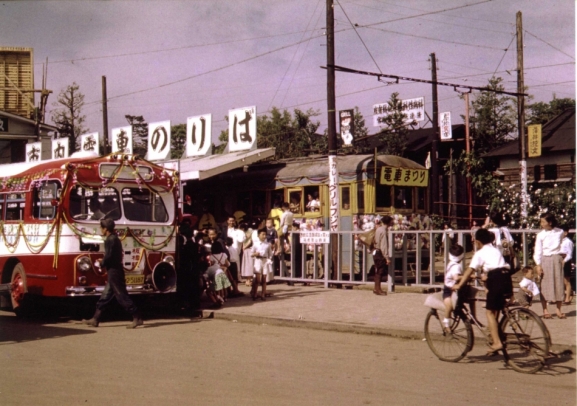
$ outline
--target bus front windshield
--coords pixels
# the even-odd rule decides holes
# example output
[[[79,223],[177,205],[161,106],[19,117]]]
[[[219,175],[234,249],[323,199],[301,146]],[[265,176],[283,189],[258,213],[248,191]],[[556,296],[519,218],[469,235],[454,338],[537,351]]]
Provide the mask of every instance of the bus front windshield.
[[[96,191],[84,188],[80,186],[76,186],[70,193],[70,213],[74,219],[79,220],[98,221],[104,218],[109,218],[115,220],[121,219],[121,212],[119,195],[116,189],[110,187],[102,188]]]

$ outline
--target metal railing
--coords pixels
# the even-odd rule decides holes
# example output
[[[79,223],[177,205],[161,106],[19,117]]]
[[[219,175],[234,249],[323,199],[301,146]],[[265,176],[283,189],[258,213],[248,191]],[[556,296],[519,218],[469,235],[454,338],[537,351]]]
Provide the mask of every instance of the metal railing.
[[[373,283],[370,278],[373,262],[371,253],[357,238],[364,231],[340,231],[331,233],[331,244],[300,244],[300,232],[291,232],[290,252],[281,254],[281,261],[276,261],[275,279],[289,282],[320,283],[327,287],[331,285],[364,285]],[[454,235],[452,240],[463,246],[466,254],[462,264],[465,270],[474,252],[474,248],[471,237],[471,230],[389,230],[389,245],[392,255],[386,280],[389,292],[394,291],[395,285],[441,287],[444,280],[444,272],[449,260],[450,234]],[[523,267],[528,264],[533,253],[529,249],[535,238],[529,238],[541,230],[509,230],[516,242],[516,251]],[[336,249],[332,248],[336,243]],[[337,266],[333,267],[334,262]]]

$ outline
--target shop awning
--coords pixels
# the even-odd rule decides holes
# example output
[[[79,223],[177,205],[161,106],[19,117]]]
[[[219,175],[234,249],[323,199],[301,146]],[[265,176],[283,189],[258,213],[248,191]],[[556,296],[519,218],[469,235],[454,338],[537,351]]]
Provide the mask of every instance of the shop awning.
[[[275,148],[264,148],[249,151],[231,152],[223,154],[219,154],[198,158],[185,158],[180,160],[180,178],[182,181],[195,180],[202,180],[225,172],[258,162],[258,161],[273,157],[275,153]]]

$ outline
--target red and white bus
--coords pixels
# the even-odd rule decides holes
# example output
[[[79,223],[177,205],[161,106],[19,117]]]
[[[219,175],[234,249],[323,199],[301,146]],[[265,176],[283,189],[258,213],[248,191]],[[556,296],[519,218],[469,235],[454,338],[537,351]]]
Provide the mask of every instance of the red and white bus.
[[[176,277],[174,262],[177,218],[178,173],[132,155],[112,154],[104,157],[79,153],[65,159],[4,165],[0,167],[0,291],[10,295],[12,307],[17,314],[26,312],[35,296],[65,297],[99,295],[106,283],[106,271],[94,266],[95,260],[102,257],[104,249],[99,224],[100,218],[113,218],[124,249],[124,268],[129,293],[166,293],[175,291]]]

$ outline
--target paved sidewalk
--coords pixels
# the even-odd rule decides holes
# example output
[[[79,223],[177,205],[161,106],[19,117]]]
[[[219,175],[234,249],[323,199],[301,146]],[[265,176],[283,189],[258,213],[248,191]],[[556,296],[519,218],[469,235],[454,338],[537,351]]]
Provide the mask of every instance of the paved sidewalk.
[[[419,293],[403,293],[416,290],[397,285],[397,292],[384,296],[374,295],[370,289],[326,289],[319,285],[307,286],[300,284],[289,286],[285,284],[274,284],[267,286],[267,291],[273,294],[265,301],[252,301],[248,293],[250,289],[244,285],[240,286],[241,291],[245,292],[245,296],[228,300],[222,308],[217,310],[203,309],[203,317],[233,320],[244,322],[260,323],[338,331],[374,334],[416,339],[424,339],[424,321],[429,309],[423,305],[427,294]],[[573,305],[563,306],[563,311],[568,317],[564,320],[555,318],[544,321],[551,334],[554,351],[572,350],[575,354],[576,346],[576,307]],[[482,302],[477,302],[479,320],[486,325],[485,313]],[[539,315],[543,313],[539,303],[534,303],[531,308]],[[475,339],[479,342],[485,338],[475,330]],[[203,304],[206,308],[209,304],[204,297]]]

